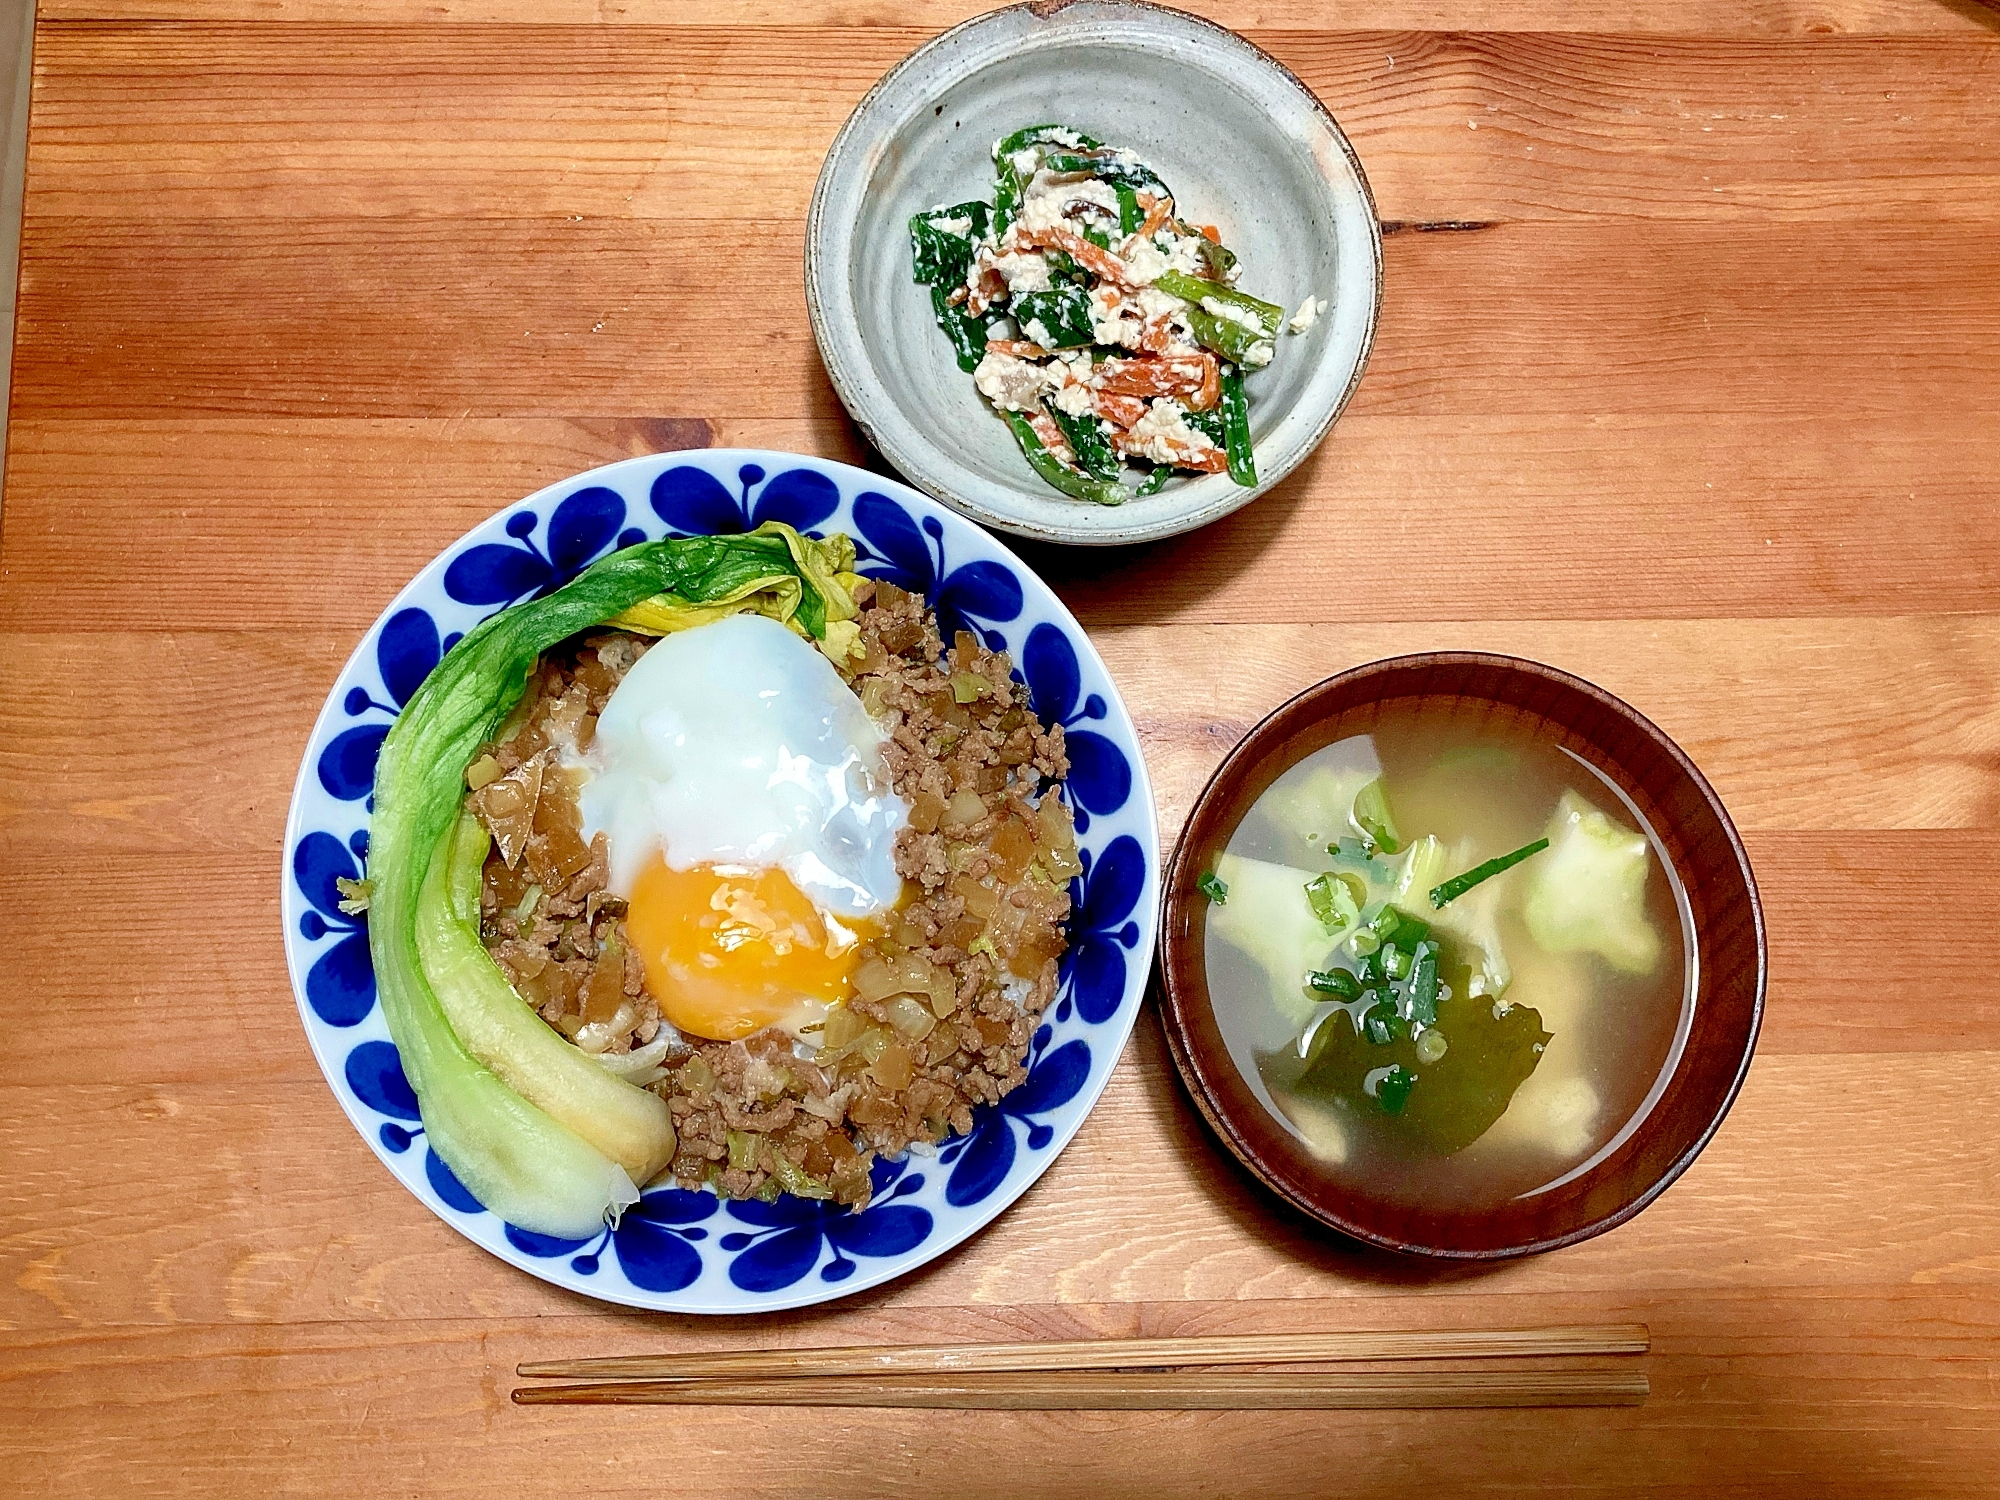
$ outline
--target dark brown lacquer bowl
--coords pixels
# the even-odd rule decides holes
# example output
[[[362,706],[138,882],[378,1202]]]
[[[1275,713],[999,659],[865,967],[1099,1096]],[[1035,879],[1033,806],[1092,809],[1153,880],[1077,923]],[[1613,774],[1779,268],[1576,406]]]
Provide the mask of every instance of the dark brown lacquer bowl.
[[[1192,811],[1166,874],[1162,931],[1163,1020],[1174,1059],[1195,1102],[1223,1142],[1261,1181],[1296,1207],[1346,1236],[1402,1254],[1460,1260],[1499,1259],[1550,1250],[1599,1234],[1636,1214],[1686,1169],[1720,1125],[1747,1072],[1759,1029],[1766,979],[1764,924],[1749,860],[1720,801],[1687,756],[1660,730],[1629,706],[1577,677],[1522,659],[1477,653],[1435,653],[1384,660],[1330,678],[1286,703],[1254,728],[1217,769]],[[1387,704],[1415,700],[1466,725],[1527,729],[1591,762],[1632,796],[1666,847],[1692,906],[1697,980],[1690,1035],[1664,1093],[1630,1139],[1592,1170],[1561,1186],[1490,1211],[1431,1211],[1375,1201],[1334,1179],[1255,1097],[1230,1057],[1217,1026],[1205,977],[1205,900],[1195,887],[1250,806],[1287,767],[1336,739],[1367,731]]]

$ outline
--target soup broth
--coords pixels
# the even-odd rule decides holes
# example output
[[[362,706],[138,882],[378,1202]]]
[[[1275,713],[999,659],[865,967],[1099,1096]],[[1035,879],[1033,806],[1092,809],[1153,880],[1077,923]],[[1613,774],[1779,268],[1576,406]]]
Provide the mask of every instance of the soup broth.
[[[1657,1099],[1686,1035],[1694,986],[1684,894],[1654,832],[1622,792],[1582,759],[1522,731],[1470,729],[1430,710],[1389,706],[1370,733],[1337,741],[1287,769],[1246,814],[1206,881],[1206,974],[1219,1029],[1259,1100],[1336,1175],[1370,1197],[1434,1209],[1479,1210],[1565,1182],[1621,1143]]]

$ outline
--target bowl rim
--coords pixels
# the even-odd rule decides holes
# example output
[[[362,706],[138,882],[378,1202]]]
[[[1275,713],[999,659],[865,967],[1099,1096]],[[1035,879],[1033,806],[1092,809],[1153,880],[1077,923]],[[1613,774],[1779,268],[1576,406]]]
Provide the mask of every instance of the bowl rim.
[[[1630,704],[1579,676],[1528,658],[1481,651],[1434,651],[1404,654],[1363,663],[1312,684],[1265,714],[1224,757],[1191,805],[1162,875],[1158,948],[1163,1032],[1185,1089],[1216,1136],[1251,1174],[1294,1209],[1360,1243],[1417,1259],[1477,1263],[1512,1259],[1569,1246],[1603,1233],[1633,1218],[1678,1179],[1714,1137],[1739,1095],[1756,1050],[1768,989],[1768,944],[1761,900],[1747,851],[1723,803],[1694,762],[1663,730]],[[1397,672],[1434,667],[1480,669],[1537,679],[1580,694],[1642,734],[1674,765],[1715,819],[1743,885],[1754,939],[1755,971],[1747,1033],[1729,1080],[1704,1127],[1655,1179],[1628,1202],[1561,1233],[1504,1245],[1463,1248],[1419,1243],[1360,1224],[1298,1192],[1268,1167],[1219,1102],[1210,1079],[1217,1065],[1193,1045],[1186,1007],[1208,1000],[1206,977],[1176,960],[1189,904],[1183,874],[1193,854],[1192,834],[1213,800],[1239,777],[1262,766],[1268,744],[1327,715],[1313,712],[1326,700]]]
[[[970,520],[1032,541],[1092,547],[1120,546],[1162,540],[1201,528],[1238,511],[1282,483],[1317,451],[1354,397],[1371,358],[1382,312],[1384,259],[1378,206],[1360,157],[1328,107],[1291,69],[1241,34],[1203,16],[1148,0],[1024,0],[967,18],[919,45],[884,73],[854,107],[827,147],[809,205],[803,255],[804,285],[809,320],[822,365],[840,401],[867,441],[886,457],[906,483]],[[1022,12],[1047,23],[1079,4],[1102,11],[1154,14],[1214,35],[1225,45],[1242,49],[1285,81],[1320,119],[1355,177],[1366,209],[1372,297],[1353,366],[1341,391],[1287,463],[1259,476],[1255,487],[1234,486],[1206,505],[1165,520],[1098,530],[1024,519],[963,495],[922,471],[865,411],[864,394],[862,376],[846,367],[832,339],[822,289],[820,244],[823,238],[831,179],[844,155],[854,150],[859,123],[879,98],[925,58],[960,36]],[[1023,483],[1009,487],[1024,496],[1032,493]]]
[[[336,1106],[382,1168],[431,1214],[475,1247],[554,1288],[610,1305],[679,1316],[726,1317],[801,1309],[873,1292],[941,1260],[988,1229],[1032,1189],[1079,1133],[1106,1093],[1140,1014],[1157,945],[1161,860],[1156,797],[1140,734],[1108,665],[1061,595],[1006,543],[950,512],[937,519],[941,527],[959,529],[977,561],[995,555],[1013,570],[1047,622],[1058,627],[1081,663],[1101,677],[1110,715],[1095,732],[1110,734],[1131,759],[1129,799],[1100,821],[1132,831],[1144,860],[1139,892],[1129,920],[1137,929],[1118,1006],[1096,1025],[1089,1071],[1077,1093],[1061,1105],[1047,1145],[1031,1149],[990,1194],[938,1217],[933,1230],[911,1249],[869,1258],[844,1279],[831,1282],[808,1273],[795,1282],[768,1292],[716,1286],[705,1268],[696,1282],[670,1292],[652,1291],[623,1275],[598,1282],[595,1270],[578,1273],[567,1250],[552,1256],[525,1250],[505,1233],[508,1226],[485,1207],[455,1208],[429,1179],[419,1153],[385,1144],[380,1112],[360,1099],[344,1065],[357,1043],[389,1038],[378,1000],[357,1023],[334,1023],[318,1017],[308,997],[307,970],[321,956],[300,933],[308,906],[293,863],[303,837],[323,829],[317,758],[346,718],[342,696],[358,672],[365,676],[385,624],[406,607],[434,608],[449,562],[470,548],[508,536],[506,521],[531,511],[549,521],[561,500],[595,486],[621,490],[681,465],[726,473],[750,462],[765,470],[757,484],[790,468],[806,468],[836,478],[843,507],[876,490],[918,514],[946,508],[896,479],[816,455],[753,447],[666,450],[622,459],[563,476],[493,510],[439,543],[436,551],[385,599],[330,679],[325,699],[304,738],[299,767],[293,780],[276,871],[281,944],[295,1009],[310,1053]],[[599,1264],[615,1262],[607,1240]],[[497,611],[479,604],[480,619]]]

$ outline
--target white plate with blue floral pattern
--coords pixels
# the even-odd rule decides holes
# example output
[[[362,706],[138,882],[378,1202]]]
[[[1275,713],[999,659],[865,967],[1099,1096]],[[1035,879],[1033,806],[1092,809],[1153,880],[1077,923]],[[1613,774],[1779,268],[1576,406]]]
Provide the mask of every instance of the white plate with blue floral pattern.
[[[808,1305],[879,1285],[958,1246],[1022,1195],[1084,1123],[1130,1033],[1145,987],[1156,937],[1158,861],[1153,800],[1133,725],[1099,657],[1067,609],[1027,567],[986,533],[905,486],[839,463],[773,452],[706,449],[628,460],[555,484],[475,528],[422,571],[369,630],[330,693],[305,752],[287,824],[282,906],[288,964],[306,1033],[335,1097],[384,1165],[438,1216],[484,1249],[550,1283],[614,1303],[680,1313],[761,1312]],[[487,614],[550,591],[611,549],[668,535],[738,533],[771,518],[820,536],[844,530],[856,540],[859,571],[925,594],[947,632],[967,627],[1012,656],[1042,718],[1065,724],[1083,875],[1072,886],[1075,910],[1058,993],[1030,1047],[1028,1080],[933,1154],[876,1163],[872,1203],[860,1213],[786,1195],[773,1202],[722,1202],[705,1190],[655,1187],[617,1225],[586,1241],[558,1240],[510,1226],[482,1207],[427,1146],[414,1099],[376,1000],[364,918],[341,913],[335,879],[360,875],[375,757],[391,720],[447,649]]]

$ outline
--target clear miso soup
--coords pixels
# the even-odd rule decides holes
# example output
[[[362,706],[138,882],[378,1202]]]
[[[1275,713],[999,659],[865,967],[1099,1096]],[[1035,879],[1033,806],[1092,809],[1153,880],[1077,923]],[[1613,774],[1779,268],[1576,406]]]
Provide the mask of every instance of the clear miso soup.
[[[1686,897],[1655,833],[1626,794],[1584,760],[1528,731],[1465,727],[1415,705],[1386,711],[1368,733],[1337,741],[1287,769],[1250,808],[1205,878],[1207,980],[1222,1037],[1257,1097],[1333,1174],[1373,1198],[1436,1210],[1476,1211],[1560,1185],[1607,1155],[1635,1129],[1662,1091],[1688,1033],[1695,976]]]

